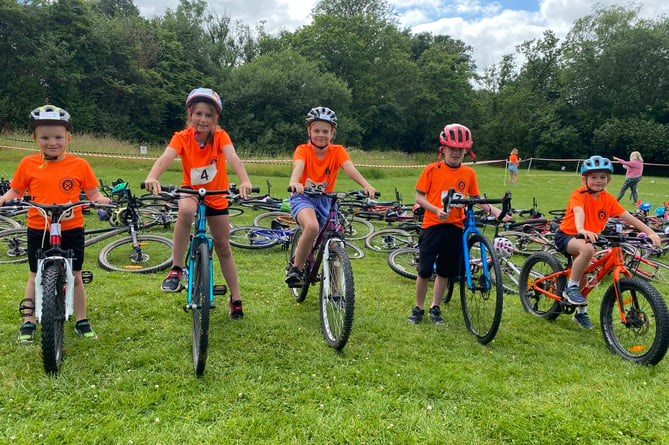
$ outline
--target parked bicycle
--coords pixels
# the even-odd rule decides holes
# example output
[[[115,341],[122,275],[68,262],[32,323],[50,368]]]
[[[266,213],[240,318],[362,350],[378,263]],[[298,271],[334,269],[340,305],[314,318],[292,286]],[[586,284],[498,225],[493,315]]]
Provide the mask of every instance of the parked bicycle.
[[[620,234],[600,235],[598,244],[609,248],[608,252],[586,268],[584,275],[587,282],[580,286],[580,292],[586,298],[592,291],[607,275],[611,274],[613,282],[606,290],[600,306],[600,322],[603,339],[610,351],[631,362],[648,365],[655,365],[661,361],[669,346],[669,314],[665,303],[660,293],[649,283],[633,276],[626,266],[623,255],[623,249],[627,236]],[[552,253],[540,252],[529,257],[523,266],[521,273],[520,299],[524,308],[528,313],[551,321],[562,314],[574,314],[575,307],[567,302],[563,295],[567,279],[570,275],[571,257],[568,257],[565,267]]]

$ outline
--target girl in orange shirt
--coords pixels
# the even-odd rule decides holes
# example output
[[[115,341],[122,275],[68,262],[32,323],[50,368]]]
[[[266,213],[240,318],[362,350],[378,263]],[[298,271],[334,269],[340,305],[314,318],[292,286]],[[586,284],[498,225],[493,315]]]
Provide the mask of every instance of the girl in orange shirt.
[[[507,167],[510,175],[509,178],[509,185],[516,185],[518,178],[518,170],[520,159],[518,156],[518,148],[513,148],[509,157],[508,163]]]

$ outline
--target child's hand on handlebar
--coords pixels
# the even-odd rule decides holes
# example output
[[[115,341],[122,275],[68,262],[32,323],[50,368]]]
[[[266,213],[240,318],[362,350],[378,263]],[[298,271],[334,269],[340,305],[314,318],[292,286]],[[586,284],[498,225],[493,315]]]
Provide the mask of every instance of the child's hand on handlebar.
[[[252,188],[253,190],[252,184],[249,182],[242,182],[238,187],[239,195],[243,198],[247,198],[252,192]]]
[[[144,182],[144,187],[148,192],[152,193],[156,196],[160,195],[161,190],[161,186],[159,181],[160,180],[149,177],[147,177]]]

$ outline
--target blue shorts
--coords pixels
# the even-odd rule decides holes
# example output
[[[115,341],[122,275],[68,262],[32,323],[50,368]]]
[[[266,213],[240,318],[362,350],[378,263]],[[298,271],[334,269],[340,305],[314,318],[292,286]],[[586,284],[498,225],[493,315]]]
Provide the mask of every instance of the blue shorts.
[[[331,202],[330,198],[326,196],[311,197],[303,194],[293,193],[290,198],[291,214],[296,220],[300,211],[306,208],[311,208],[315,211],[319,225],[322,228],[326,221],[329,215]]]
[[[463,229],[452,224],[446,223],[442,223],[423,229],[419,237],[419,260],[418,275],[423,278],[430,278],[435,270],[435,261],[437,275],[448,278],[454,278],[459,277],[462,260],[462,239]]]
[[[512,163],[509,163],[508,165],[508,169],[510,173],[515,174],[519,173],[518,172],[518,166]]]

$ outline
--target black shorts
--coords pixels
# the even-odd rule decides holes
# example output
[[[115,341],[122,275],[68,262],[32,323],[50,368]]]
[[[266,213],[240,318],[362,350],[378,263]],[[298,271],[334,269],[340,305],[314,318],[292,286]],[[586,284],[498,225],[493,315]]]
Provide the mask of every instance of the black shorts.
[[[575,235],[570,235],[566,234],[560,230],[558,228],[554,235],[554,243],[557,251],[563,253],[567,253],[567,245],[571,239],[575,238]]]
[[[419,244],[420,258],[418,270],[418,275],[423,278],[430,278],[435,270],[435,261],[437,275],[448,278],[454,278],[459,277],[462,260],[462,239],[463,229],[454,225],[447,223],[443,223],[422,230],[419,239]]]
[[[84,228],[76,228],[62,231],[61,246],[64,250],[70,249],[74,250],[73,271],[81,271],[84,259]],[[50,240],[50,235],[49,231],[27,228],[28,252],[28,260],[31,273],[37,273],[37,250],[41,248],[45,251],[51,247]]]
[[[227,207],[223,209],[211,208],[213,207],[206,206],[205,212],[205,216],[211,216],[228,215],[229,211]]]

